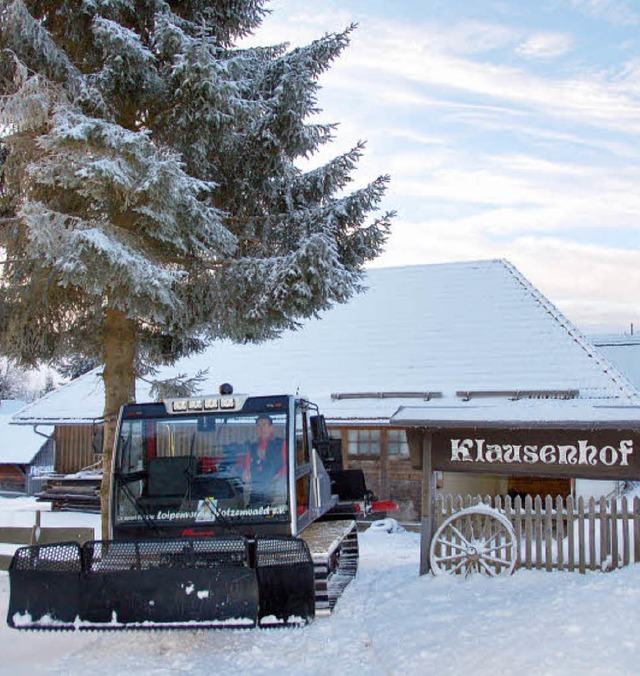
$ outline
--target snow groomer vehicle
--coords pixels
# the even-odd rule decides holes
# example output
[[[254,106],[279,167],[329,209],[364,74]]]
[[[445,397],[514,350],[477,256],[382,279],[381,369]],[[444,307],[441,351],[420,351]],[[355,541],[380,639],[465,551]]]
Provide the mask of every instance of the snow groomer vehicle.
[[[110,539],[84,543],[60,543],[19,548],[11,562],[8,625],[20,629],[85,629],[276,626],[307,623],[319,615],[330,613],[346,585],[357,574],[358,556],[355,503],[367,505],[369,496],[360,470],[343,470],[340,442],[329,438],[323,417],[312,403],[292,395],[248,396],[234,394],[230,386],[222,386],[220,396],[184,398],[123,406],[120,413],[113,457],[110,508]]]

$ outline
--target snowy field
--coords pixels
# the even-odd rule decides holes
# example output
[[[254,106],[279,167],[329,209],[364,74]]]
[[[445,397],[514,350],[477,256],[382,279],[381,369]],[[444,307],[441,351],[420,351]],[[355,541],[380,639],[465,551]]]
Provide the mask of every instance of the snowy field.
[[[418,576],[419,535],[368,531],[361,536],[361,570],[338,604],[333,615],[304,628],[273,630],[209,630],[172,632],[64,633],[19,632],[8,628],[5,621],[8,598],[8,574],[0,572],[0,674],[211,674],[304,675],[359,674],[371,675],[488,674],[640,674],[640,565],[610,573],[573,574],[520,571],[510,578],[461,580]],[[31,525],[34,509],[44,507],[28,499],[0,499],[0,525]],[[43,525],[97,525],[96,515],[47,513],[42,515]]]

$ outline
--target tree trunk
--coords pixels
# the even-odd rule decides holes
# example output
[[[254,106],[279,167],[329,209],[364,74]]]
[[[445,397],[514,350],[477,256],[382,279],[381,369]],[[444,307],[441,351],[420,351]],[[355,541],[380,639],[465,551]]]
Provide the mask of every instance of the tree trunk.
[[[118,412],[122,405],[135,400],[135,357],[136,353],[135,324],[133,320],[128,318],[122,311],[109,308],[106,315],[104,343],[105,347],[105,366],[103,374],[105,393],[103,455],[103,475],[101,493],[102,539],[109,539],[110,498],[112,461]]]

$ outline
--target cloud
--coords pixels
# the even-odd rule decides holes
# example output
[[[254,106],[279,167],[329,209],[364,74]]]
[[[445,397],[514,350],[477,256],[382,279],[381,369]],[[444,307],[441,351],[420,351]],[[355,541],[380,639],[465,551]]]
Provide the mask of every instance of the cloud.
[[[443,136],[428,134],[416,129],[406,128],[396,128],[389,126],[380,130],[381,134],[399,139],[403,139],[422,146],[443,146],[448,144],[448,139]]]
[[[467,20],[463,19],[455,23],[444,23],[436,21],[419,22],[419,30],[412,30],[410,39],[412,43],[432,51],[436,51],[454,54],[477,55],[509,47],[516,43],[520,37],[520,31],[507,26],[495,23]],[[372,30],[380,34],[388,30],[388,23],[381,23],[371,24]],[[396,24],[390,30],[397,31],[400,27]]]
[[[632,7],[628,0],[569,0],[572,6],[582,12],[595,18],[602,19],[613,24],[622,25],[636,25],[640,24],[640,15]]]
[[[560,32],[538,32],[522,40],[527,30],[474,21],[461,21],[446,24],[432,21],[403,21],[397,18],[381,20],[372,15],[364,17],[352,38],[352,45],[322,78],[323,100],[328,96],[348,94],[377,106],[382,102],[394,102],[398,105],[426,105],[445,97],[444,92],[467,99],[463,103],[499,107],[510,107],[560,119],[565,123],[589,125],[634,134],[640,133],[640,107],[637,69],[631,61],[620,72],[576,71],[563,77],[544,76],[532,70],[509,65],[497,55],[491,60],[492,50],[509,49],[529,58],[527,63],[560,55],[571,48],[573,38]],[[305,12],[294,4],[274,3],[274,13],[251,42],[255,44],[295,39],[295,44],[305,44],[329,30],[337,30],[360,17],[343,7],[335,12]],[[291,15],[279,11],[279,6],[294,8]]]
[[[336,143],[321,150],[315,162],[335,156],[363,137],[369,144],[354,178],[359,185],[384,172],[392,175],[384,206],[399,211],[386,251],[375,265],[401,265],[504,257],[510,260],[578,325],[622,332],[632,320],[639,326],[640,250],[640,143],[640,58],[617,62],[618,46],[613,36],[624,31],[609,25],[606,32],[587,34],[592,22],[576,21],[571,34],[557,30],[564,11],[555,0],[536,12],[535,29],[525,24],[518,9],[485,22],[453,17],[450,21],[426,19],[411,1],[384,4],[384,20],[375,14],[383,3],[335,3],[309,14],[310,3],[273,0],[274,14],[268,32],[255,37],[259,45],[292,38],[304,45],[326,32],[360,21],[351,46],[322,77],[319,101],[325,121],[340,121]],[[635,20],[630,2],[568,0],[575,9],[606,21],[630,24]],[[586,43],[597,48],[593,54],[578,49]]]
[[[636,292],[640,285],[640,271],[637,253],[611,247],[584,245],[565,241],[558,238],[524,238],[517,241],[517,249],[512,252],[513,263],[576,324],[587,330],[622,332],[633,322],[637,324],[640,317],[640,303]]]
[[[441,145],[426,149],[419,147],[409,147],[386,156],[387,167],[393,178],[393,194],[396,199],[411,201],[415,208],[434,210],[433,202],[446,202],[454,213],[466,209],[475,226],[494,234],[559,230],[605,232],[609,229],[627,228],[636,234],[640,226],[640,194],[635,187],[640,184],[640,168],[634,165],[606,164],[600,159],[592,163],[546,159],[522,152],[485,153],[478,157],[469,156],[463,149],[455,150],[450,146]]]
[[[504,258],[511,262],[574,323],[586,331],[611,332],[624,332],[632,321],[640,326],[640,302],[636,292],[640,285],[640,270],[637,253],[613,247],[602,247],[571,242],[558,237],[522,237],[499,243],[489,240],[483,230],[466,226],[459,227],[454,220],[446,219],[424,223],[397,222],[385,252],[375,263],[375,267]]]
[[[625,79],[618,77],[609,82],[601,75],[594,76],[589,73],[576,73],[573,77],[551,78],[501,63],[464,58],[431,48],[429,36],[423,28],[412,28],[401,32],[395,31],[382,35],[368,33],[366,43],[362,41],[359,49],[351,51],[347,64],[359,75],[350,79],[350,87],[360,89],[371,88],[372,79],[390,76],[400,82],[452,91],[477,97],[485,104],[508,103],[567,121],[636,133],[640,133],[640,107],[634,93],[625,88]]]
[[[573,47],[573,40],[571,36],[563,33],[537,33],[529,37],[517,48],[516,52],[520,55],[526,58],[537,59],[553,59],[564,55],[571,51]]]

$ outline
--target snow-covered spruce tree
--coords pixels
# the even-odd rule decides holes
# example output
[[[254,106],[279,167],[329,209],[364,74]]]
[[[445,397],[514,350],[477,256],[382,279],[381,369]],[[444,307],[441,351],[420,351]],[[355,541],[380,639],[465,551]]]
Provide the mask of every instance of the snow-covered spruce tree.
[[[371,218],[384,194],[386,176],[351,194],[344,190],[362,151],[361,145],[316,170],[303,172],[294,164],[331,140],[335,126],[308,121],[316,111],[317,79],[346,46],[351,29],[322,37],[306,47],[238,48],[237,40],[253,31],[265,16],[265,0],[170,1],[154,0],[0,0],[0,242],[6,259],[0,282],[0,340],[3,351],[27,364],[51,362],[75,353],[104,363],[105,419],[110,422],[121,404],[133,399],[135,376],[160,363],[168,363],[202,348],[215,337],[249,342],[267,339],[336,303],[344,302],[358,289],[363,264],[379,254],[388,230],[390,213]],[[104,467],[109,467],[114,425],[106,425]]]

